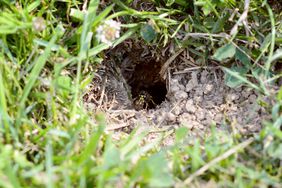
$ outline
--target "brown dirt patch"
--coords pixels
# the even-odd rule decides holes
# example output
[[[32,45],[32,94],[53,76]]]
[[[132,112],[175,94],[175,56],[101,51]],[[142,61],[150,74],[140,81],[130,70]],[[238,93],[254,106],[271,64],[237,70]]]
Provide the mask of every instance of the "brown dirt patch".
[[[133,54],[132,51],[123,53],[120,57],[121,61],[116,60],[117,58],[111,58],[105,61],[103,65],[98,69],[97,74],[88,91],[84,97],[84,101],[86,108],[93,112],[98,110],[106,113],[108,124],[107,130],[122,130],[129,133],[135,126],[144,127],[150,127],[150,129],[159,130],[160,128],[165,130],[181,126],[189,127],[191,134],[197,135],[209,132],[211,125],[234,132],[238,132],[242,134],[250,134],[261,130],[262,120],[267,118],[266,109],[258,104],[260,98],[257,92],[246,87],[241,87],[234,89],[227,87],[224,83],[224,74],[219,67],[214,66],[202,68],[196,66],[190,67],[183,61],[170,63],[166,80],[161,77],[159,73],[165,61],[161,58],[156,58],[150,52],[148,56],[144,55],[144,50],[135,50]]]

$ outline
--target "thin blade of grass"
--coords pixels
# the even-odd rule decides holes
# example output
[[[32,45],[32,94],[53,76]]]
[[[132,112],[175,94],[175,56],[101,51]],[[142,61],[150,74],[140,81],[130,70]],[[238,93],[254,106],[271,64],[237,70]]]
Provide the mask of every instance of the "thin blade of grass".
[[[271,8],[268,3],[266,3],[266,7],[268,12],[271,23],[271,40],[269,52],[268,59],[265,66],[266,66],[266,73],[267,75],[271,67],[271,60],[274,52],[276,32],[275,25],[275,21],[272,9]]]
[[[188,186],[196,177],[201,175],[211,167],[218,163],[219,162],[227,158],[236,153],[240,150],[242,150],[244,149],[251,144],[254,140],[254,138],[249,138],[249,139],[231,148],[221,155],[215,158],[211,161],[206,164],[200,168],[195,172],[192,174],[186,179],[185,180],[183,185],[184,185]]]
[[[44,67],[47,60],[51,53],[52,48],[54,45],[59,35],[62,31],[62,27],[61,29],[59,25],[49,43],[45,49],[44,53],[38,57],[36,61],[34,62],[34,66],[29,76],[27,77],[27,81],[25,86],[23,92],[22,96],[20,100],[20,106],[17,121],[18,121],[17,125],[18,124],[22,115],[25,104],[26,101],[29,95],[29,94],[38,78],[40,73]]]
[[[23,106],[30,92],[38,77],[46,62],[51,53],[52,47],[53,47],[58,36],[58,33],[55,33],[54,35],[47,46],[43,54],[35,61],[34,66],[31,73],[27,79],[27,83],[23,91],[23,93],[22,97],[20,101],[20,105]]]
[[[9,132],[10,126],[8,119],[7,104],[5,94],[6,88],[5,90],[3,79],[1,67],[0,68],[0,100],[0,123],[1,125],[3,120],[4,127],[4,131],[6,138],[6,139],[9,144],[10,140],[10,136]],[[1,62],[5,61],[3,60],[0,55],[0,62]],[[0,126],[0,132],[1,130],[2,126],[1,128]]]
[[[75,82],[75,86],[74,95],[72,103],[72,108],[70,114],[70,124],[74,124],[76,120],[75,117],[77,110],[77,103],[79,94],[79,90],[80,86],[79,87],[81,76],[81,65],[83,60],[89,57],[88,52],[90,47],[90,43],[92,39],[93,34],[91,31],[91,27],[93,23],[96,18],[96,11],[98,7],[100,1],[98,0],[90,0],[89,5],[87,13],[85,14],[82,28],[82,32],[80,38],[80,48],[78,56],[77,69],[77,73]]]
[[[54,176],[53,169],[53,151],[51,138],[49,139],[48,139],[46,147],[46,153],[45,155],[46,159],[45,166],[46,164],[47,179],[48,177],[47,186],[48,188],[52,188],[54,187],[53,180]]]
[[[109,6],[98,15],[95,19],[92,25],[92,27],[94,27],[104,19],[112,10],[114,6],[115,5],[110,5],[112,6]]]
[[[135,147],[138,147],[138,145],[146,135],[147,135],[148,131],[144,131],[140,133],[141,132],[135,131],[137,132],[133,132],[132,136],[127,144],[122,147],[120,151],[121,153],[122,158],[123,158],[129,154]]]
[[[90,139],[90,140],[87,144],[85,148],[79,157],[79,162],[78,162],[80,165],[86,162],[90,159],[90,157],[94,152],[95,151],[96,151],[99,141],[99,140],[101,136],[104,131],[104,125],[99,125],[98,128],[98,130],[94,133],[93,134]]]

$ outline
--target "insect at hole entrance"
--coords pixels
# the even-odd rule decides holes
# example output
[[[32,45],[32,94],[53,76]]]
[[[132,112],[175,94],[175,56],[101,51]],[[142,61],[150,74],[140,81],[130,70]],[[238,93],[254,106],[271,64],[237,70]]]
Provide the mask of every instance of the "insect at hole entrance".
[[[156,61],[152,59],[144,61],[141,60],[136,62],[131,62],[135,64],[131,69],[130,73],[125,70],[127,69],[122,69],[122,73],[127,82],[131,89],[132,100],[134,109],[138,110],[147,109],[154,109],[164,101],[165,101],[167,92],[166,83],[161,77],[159,73],[161,69],[162,65],[162,61]]]

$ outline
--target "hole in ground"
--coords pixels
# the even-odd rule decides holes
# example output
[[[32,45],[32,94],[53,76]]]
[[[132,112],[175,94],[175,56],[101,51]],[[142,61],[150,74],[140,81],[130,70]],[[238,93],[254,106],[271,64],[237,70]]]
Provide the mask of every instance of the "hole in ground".
[[[136,110],[149,109],[153,109],[158,105],[162,103],[165,99],[167,92],[165,81],[160,77],[159,73],[163,63],[152,60],[149,61],[139,61],[135,65],[132,74],[128,80],[127,81],[131,88],[131,92],[133,101],[133,106]],[[128,78],[128,75],[124,75],[125,78]]]

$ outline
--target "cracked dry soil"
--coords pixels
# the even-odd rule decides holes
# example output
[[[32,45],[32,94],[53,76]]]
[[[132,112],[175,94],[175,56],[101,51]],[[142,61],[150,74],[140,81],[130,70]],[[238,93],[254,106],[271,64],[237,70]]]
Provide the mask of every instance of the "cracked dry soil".
[[[230,88],[224,84],[224,73],[217,67],[211,67],[206,69],[196,68],[191,71],[183,71],[185,68],[182,63],[175,63],[173,69],[169,69],[169,76],[166,80],[162,80],[159,74],[162,64],[157,61],[152,61],[145,58],[141,61],[137,63],[133,63],[127,57],[119,64],[112,61],[105,62],[97,71],[97,75],[88,90],[84,97],[84,103],[87,109],[92,112],[99,111],[105,112],[107,118],[108,124],[107,130],[121,130],[129,133],[136,126],[143,127],[172,129],[173,128],[183,126],[187,127],[192,135],[200,135],[208,133],[212,124],[221,129],[226,129],[235,130],[241,134],[251,134],[260,130],[262,125],[262,120],[268,118],[267,110],[258,104],[260,98],[257,92],[247,87],[242,86],[235,89]]]

